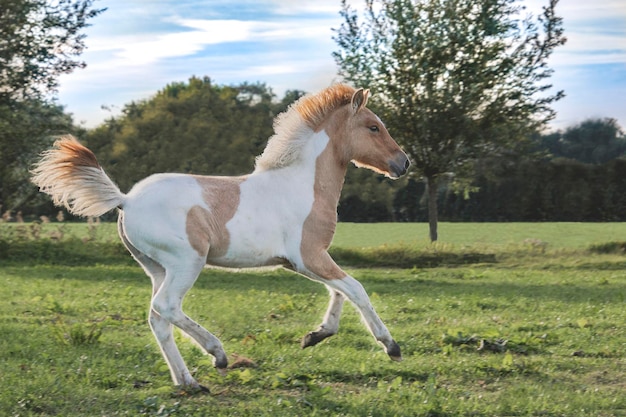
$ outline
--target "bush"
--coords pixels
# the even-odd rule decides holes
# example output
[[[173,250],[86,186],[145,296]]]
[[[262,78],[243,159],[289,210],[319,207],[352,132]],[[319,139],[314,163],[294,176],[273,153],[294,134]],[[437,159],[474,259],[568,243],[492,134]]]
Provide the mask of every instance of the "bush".
[[[23,263],[43,263],[55,265],[82,265],[132,263],[132,259],[123,245],[119,240],[103,240],[97,238],[95,229],[89,228],[87,236],[81,238],[74,236],[68,236],[67,227],[62,223],[54,227],[42,228],[40,223],[33,223],[29,224],[0,224],[0,261]]]
[[[422,250],[406,245],[384,245],[379,247],[354,249],[338,248],[330,248],[330,254],[339,264],[362,267],[423,268],[442,266],[450,266],[483,263],[496,263],[495,254],[474,252],[454,252],[434,249]]]
[[[609,242],[590,245],[589,250],[591,253],[604,254],[626,254],[626,241],[618,242],[614,241],[613,242]]]

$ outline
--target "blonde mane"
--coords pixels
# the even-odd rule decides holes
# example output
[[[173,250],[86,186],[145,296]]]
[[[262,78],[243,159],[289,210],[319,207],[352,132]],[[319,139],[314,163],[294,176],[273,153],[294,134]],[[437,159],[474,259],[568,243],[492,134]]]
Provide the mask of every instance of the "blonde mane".
[[[303,147],[311,133],[318,131],[322,124],[329,114],[340,107],[350,103],[353,95],[356,90],[352,87],[342,84],[335,84],[314,95],[306,95],[291,105],[288,110],[276,117],[274,121],[274,135],[270,138],[264,151],[256,160],[255,172],[280,168],[288,166],[297,160]]]

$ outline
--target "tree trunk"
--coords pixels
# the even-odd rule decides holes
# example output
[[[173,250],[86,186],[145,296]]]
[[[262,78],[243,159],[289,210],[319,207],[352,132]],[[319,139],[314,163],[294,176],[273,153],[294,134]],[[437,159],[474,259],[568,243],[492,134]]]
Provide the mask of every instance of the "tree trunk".
[[[437,241],[438,237],[438,231],[437,233],[438,225],[438,188],[437,181],[436,177],[426,177],[427,188],[428,196],[428,206],[429,228],[430,238],[431,242]]]

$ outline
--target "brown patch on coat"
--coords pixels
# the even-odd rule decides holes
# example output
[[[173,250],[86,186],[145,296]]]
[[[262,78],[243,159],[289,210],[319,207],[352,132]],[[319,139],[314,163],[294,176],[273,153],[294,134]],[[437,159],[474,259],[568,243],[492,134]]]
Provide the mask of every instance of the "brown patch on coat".
[[[209,247],[209,240],[212,232],[211,225],[209,221],[211,214],[208,210],[201,206],[195,205],[188,211],[186,221],[186,231],[190,245],[201,256],[205,257],[208,255]]]
[[[240,202],[240,185],[247,177],[217,177],[195,176],[196,180],[202,189],[203,199],[208,209],[199,205],[194,206],[187,212],[186,231],[191,246],[202,256],[208,259],[221,257],[227,252],[230,242],[230,236],[226,224],[234,215]]]

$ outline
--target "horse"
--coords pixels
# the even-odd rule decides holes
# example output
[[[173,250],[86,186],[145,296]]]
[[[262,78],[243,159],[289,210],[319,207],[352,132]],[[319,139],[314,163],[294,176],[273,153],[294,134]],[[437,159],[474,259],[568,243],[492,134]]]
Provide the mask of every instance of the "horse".
[[[349,162],[395,179],[406,173],[411,162],[392,138],[380,118],[366,106],[370,91],[336,83],[314,95],[305,95],[274,119],[274,132],[261,155],[256,158],[253,173],[236,177],[166,173],[154,174],[135,184],[127,194],[122,193],[98,162],[94,153],[71,136],[60,137],[49,150],[43,152],[31,171],[31,180],[59,206],[78,216],[97,217],[117,208],[119,236],[130,253],[151,279],[153,287],[148,322],[169,368],[174,385],[190,389],[207,389],[198,383],[185,364],[173,337],[173,325],[187,334],[207,353],[213,356],[214,367],[224,374],[228,364],[227,356],[219,339],[184,313],[182,307],[183,298],[206,265],[235,268],[280,265],[326,286],[330,294],[330,302],[321,324],[302,338],[301,347],[306,349],[337,333],[343,303],[347,299],[358,309],[367,328],[392,360],[402,360],[400,348],[374,309],[363,286],[334,262],[328,252],[337,225],[337,207]]]

